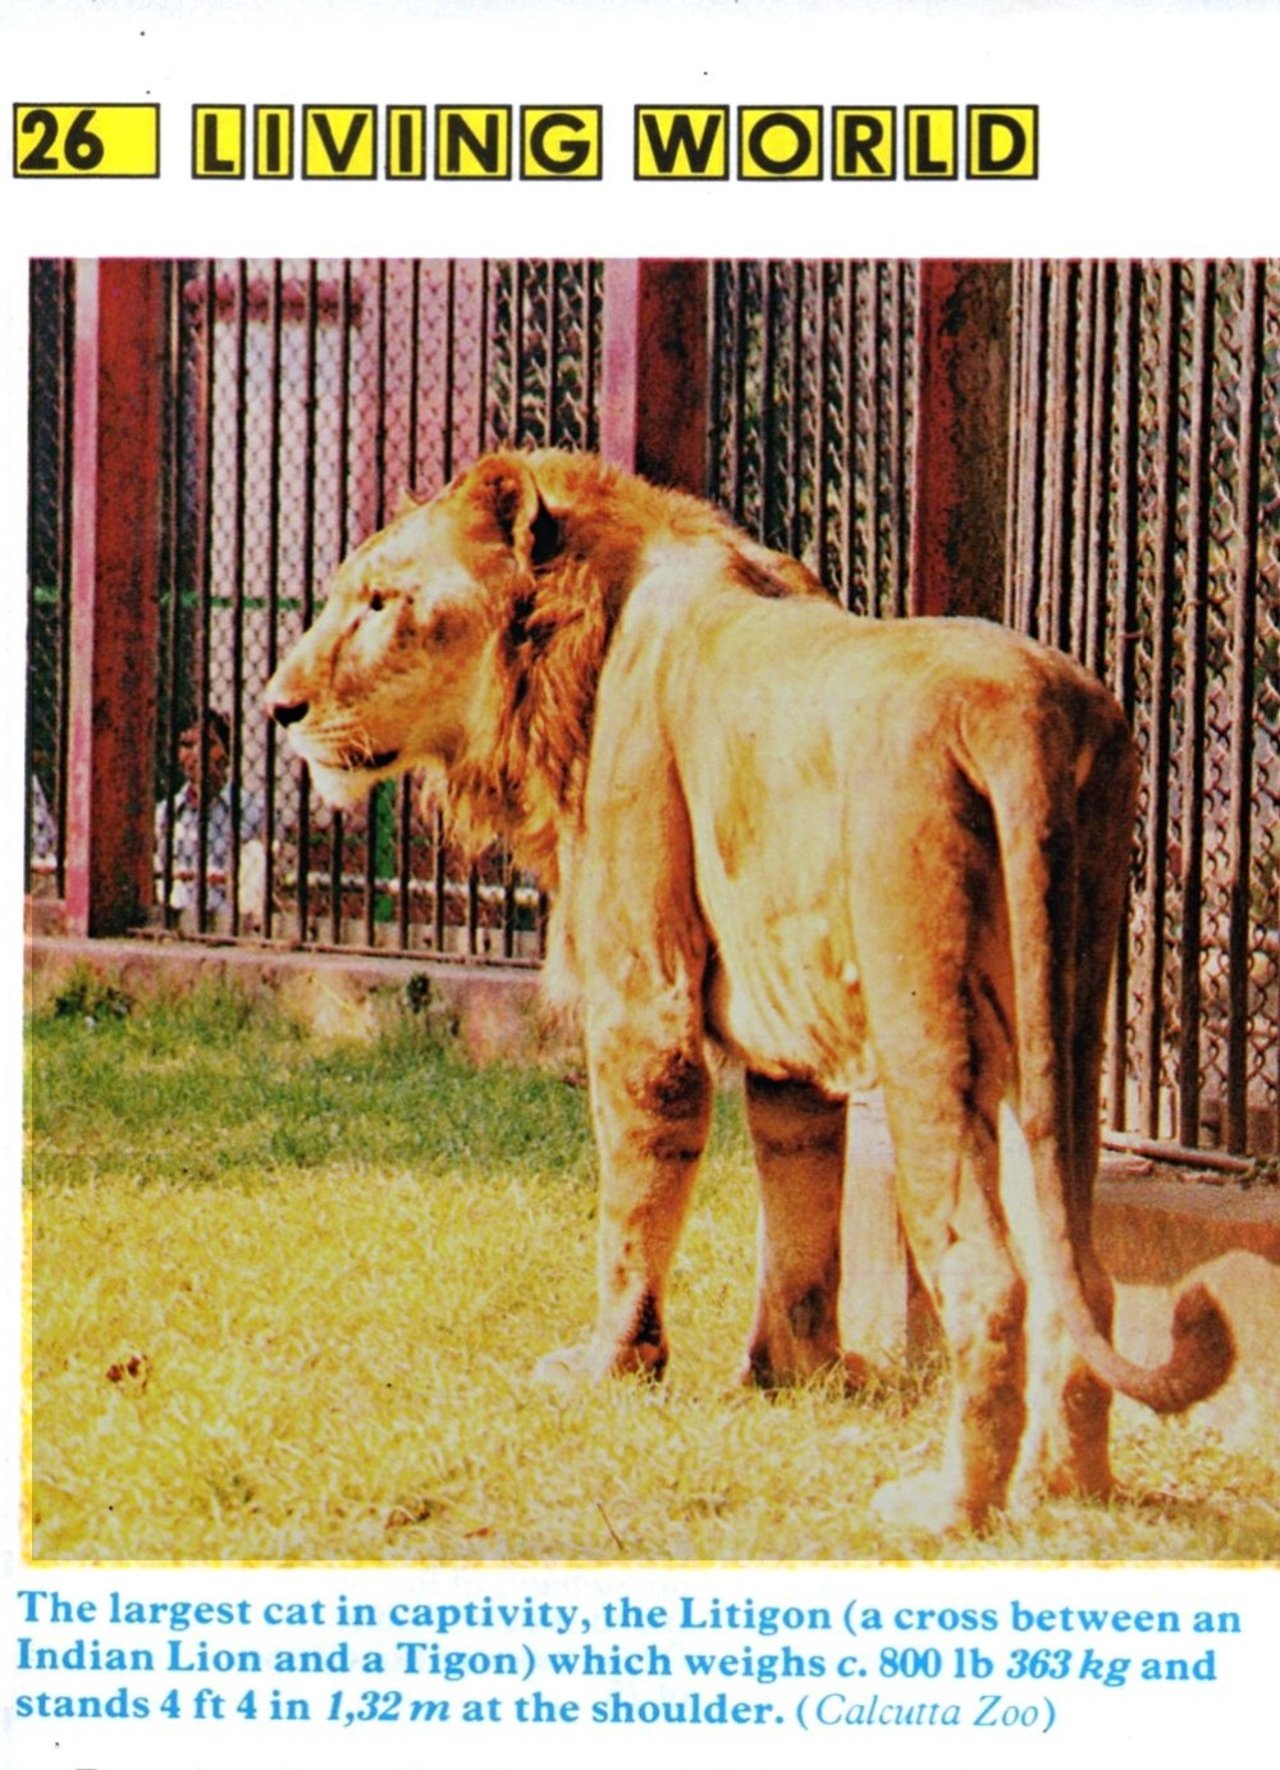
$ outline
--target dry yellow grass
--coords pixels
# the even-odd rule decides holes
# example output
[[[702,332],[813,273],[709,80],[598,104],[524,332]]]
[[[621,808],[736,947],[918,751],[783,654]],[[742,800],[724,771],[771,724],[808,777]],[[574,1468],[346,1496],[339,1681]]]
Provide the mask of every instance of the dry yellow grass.
[[[680,1257],[671,1309],[672,1367],[662,1387],[624,1383],[565,1399],[528,1383],[538,1355],[583,1331],[591,1319],[594,1200],[582,1092],[538,1072],[470,1071],[436,1041],[411,1036],[365,1052],[318,1053],[280,1027],[226,1003],[145,1016],[40,1021],[32,1030],[30,1437],[31,1550],[38,1560],[838,1559],[933,1552],[931,1545],[877,1535],[867,1505],[876,1482],[934,1454],[942,1389],[919,1374],[903,1374],[852,1403],[821,1386],[771,1400],[734,1383],[750,1309],[754,1213],[749,1163],[735,1110],[726,1104]],[[1280,1546],[1276,1485],[1280,1432],[1271,1406],[1243,1444],[1202,1423],[1161,1423],[1127,1406],[1117,1410],[1116,1465],[1131,1489],[1164,1493],[1162,1504],[1054,1505],[972,1547],[981,1557],[1270,1558]]]

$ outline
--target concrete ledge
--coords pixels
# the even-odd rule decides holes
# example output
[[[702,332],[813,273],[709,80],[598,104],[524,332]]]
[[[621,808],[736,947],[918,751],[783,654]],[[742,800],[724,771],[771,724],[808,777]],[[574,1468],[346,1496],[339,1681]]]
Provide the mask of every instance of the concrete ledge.
[[[27,941],[27,1002],[35,1010],[54,997],[74,972],[87,970],[138,999],[190,989],[199,984],[233,984],[253,995],[270,995],[321,1039],[370,1038],[419,991],[435,1010],[453,1018],[469,1053],[479,1061],[531,1058],[564,1042],[566,1035],[542,1010],[537,972],[409,957],[310,952],[277,947],[145,939],[85,939],[34,934]]]
[[[50,1000],[74,970],[86,968],[136,997],[190,988],[199,982],[223,981],[277,997],[321,1038],[368,1037],[403,1007],[406,989],[422,989],[434,1008],[455,1020],[468,1051],[479,1061],[543,1059],[577,1052],[576,1036],[542,1010],[536,971],[408,957],[306,952],[276,947],[138,939],[88,940],[33,933],[28,940],[28,1002],[35,1008]],[[1095,1233],[1103,1263],[1121,1283],[1163,1286],[1232,1251],[1243,1251],[1280,1266],[1280,1187],[1185,1171],[1123,1153],[1105,1155],[1095,1205]],[[876,1191],[872,1173],[890,1173],[891,1152],[886,1144],[863,1172],[863,1191]],[[906,1267],[895,1252],[893,1285],[903,1287]]]
[[[1127,1284],[1170,1285],[1196,1268],[1234,1250],[1246,1251],[1280,1266],[1280,1186],[1206,1180],[1179,1170],[1156,1169],[1147,1177],[1137,1178],[1122,1172],[1122,1162],[1106,1161],[1095,1195],[1094,1235],[1103,1263],[1116,1279]]]

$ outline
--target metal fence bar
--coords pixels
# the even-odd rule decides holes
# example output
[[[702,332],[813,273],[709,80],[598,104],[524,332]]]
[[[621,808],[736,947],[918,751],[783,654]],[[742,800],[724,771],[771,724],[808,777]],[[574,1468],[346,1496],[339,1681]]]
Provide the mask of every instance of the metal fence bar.
[[[267,528],[269,540],[266,591],[267,630],[265,663],[268,676],[274,673],[280,656],[279,637],[281,613],[280,556],[281,505],[282,412],[283,271],[280,261],[271,266],[269,353],[267,379],[269,394],[269,431]],[[274,720],[265,720],[264,840],[262,906],[263,937],[271,938],[275,926],[276,844],[271,838],[277,819],[277,728]]]
[[[66,895],[67,809],[67,738],[70,722],[70,674],[67,657],[71,620],[72,592],[72,529],[73,509],[71,491],[75,439],[73,383],[75,348],[75,266],[71,260],[64,265],[65,308],[60,340],[62,411],[60,464],[60,484],[63,492],[59,528],[59,571],[58,578],[59,628],[62,650],[58,674],[57,759],[54,812],[56,831],[56,889],[60,898]]]
[[[1051,280],[1048,317],[1047,378],[1056,395],[1047,400],[1047,429],[1044,466],[1040,480],[1041,531],[1045,538],[1043,567],[1045,598],[1038,621],[1039,637],[1059,647],[1067,642],[1063,613],[1069,579],[1071,420],[1074,385],[1071,326],[1072,292],[1069,276],[1065,272]]]
[[[838,484],[842,579],[840,587],[846,607],[858,606],[855,590],[857,547],[857,510],[854,480],[855,449],[854,440],[857,434],[859,335],[856,276],[854,264],[844,264],[841,289],[843,322],[841,373],[843,386],[842,408],[844,453]]]
[[[1159,1137],[1161,1130],[1161,1085],[1166,1018],[1164,988],[1167,919],[1169,776],[1172,708],[1173,594],[1175,567],[1175,521],[1178,490],[1180,299],[1180,265],[1166,266],[1160,284],[1156,499],[1151,548],[1157,569],[1151,589],[1150,617],[1152,646],[1145,834],[1146,868],[1143,902],[1146,963],[1140,1017],[1141,1031],[1144,1128],[1148,1137]]]
[[[493,309],[492,266],[485,260],[480,269],[479,294],[479,351],[478,370],[479,390],[477,420],[473,446],[478,453],[483,453],[495,440],[490,409],[486,395],[490,378],[490,335],[493,322]]]
[[[523,397],[526,356],[524,345],[524,328],[527,288],[525,264],[521,259],[512,268],[513,286],[512,306],[513,312],[513,335],[511,359],[510,411],[508,415],[506,441],[513,446],[518,446],[525,440],[523,423],[524,407]]]
[[[315,553],[318,517],[316,488],[318,380],[318,312],[319,274],[317,261],[311,260],[307,266],[304,309],[303,500],[301,593],[300,611],[303,628],[312,622],[315,611]],[[311,937],[310,892],[311,858],[311,798],[309,777],[304,769],[299,780],[297,870],[297,936],[302,942]]]
[[[1136,712],[1138,557],[1137,417],[1141,328],[1140,281],[1137,265],[1126,266],[1121,279],[1116,370],[1116,542],[1114,576],[1117,623],[1112,687],[1132,727]],[[1112,988],[1109,1107],[1110,1123],[1120,1131],[1128,1125],[1129,1034],[1128,1025],[1133,959],[1131,930],[1134,889],[1131,871],[1118,938]]]
[[[419,477],[419,450],[422,276],[420,263],[414,260],[410,268],[410,317],[408,347],[408,370],[406,483],[409,489],[417,488]],[[398,794],[397,861],[398,867],[397,934],[400,947],[407,952],[412,942],[411,890],[413,879],[412,852],[414,786],[407,775],[400,783]],[[446,453],[449,447],[451,402],[446,394],[442,431]],[[452,327],[452,268],[450,264],[447,327]],[[452,375],[451,352],[447,352],[448,376]]]
[[[834,374],[831,314],[834,300],[828,289],[830,266],[823,265],[818,268],[817,299],[817,344],[819,383],[818,392],[819,410],[823,415],[823,428],[833,405]],[[813,563],[820,580],[827,583],[830,563],[829,514],[829,452],[820,433],[815,451],[814,492],[816,539]]]
[[[868,396],[867,474],[869,566],[868,614],[891,612],[891,603],[887,610],[883,590],[886,574],[882,481],[885,470],[884,404],[887,396],[888,376],[884,361],[884,284],[889,268],[877,262],[871,267],[869,277],[869,347],[875,371]]]
[[[1242,1151],[1248,1143],[1248,1015],[1251,936],[1250,918],[1253,740],[1257,565],[1263,351],[1263,266],[1256,261],[1245,269],[1239,376],[1239,459],[1236,512],[1238,543],[1235,560],[1231,682],[1230,817],[1228,972],[1229,997],[1225,1138],[1228,1151]]]
[[[1095,443],[1090,454],[1084,522],[1086,587],[1084,600],[1085,662],[1100,677],[1105,676],[1108,609],[1107,590],[1110,537],[1109,512],[1109,490],[1112,478],[1113,428],[1107,408],[1108,393],[1115,379],[1115,326],[1116,278],[1113,264],[1096,266],[1093,289],[1093,353],[1089,405],[1089,431]]]
[[[776,532],[774,517],[775,488],[779,479],[775,456],[775,440],[779,416],[776,395],[777,368],[777,342],[775,277],[777,268],[772,264],[762,266],[760,341],[760,381],[764,396],[758,416],[759,444],[759,482],[760,530],[762,539],[772,541]]]
[[[387,406],[388,400],[387,364],[387,268],[385,260],[379,260],[374,267],[376,294],[374,309],[376,317],[374,449],[374,524],[380,529],[386,522],[386,477],[388,438]],[[379,833],[388,797],[387,791],[380,786],[371,794],[368,802],[363,893],[363,932],[365,945],[371,948],[376,944],[379,885]]]
[[[789,409],[791,416],[787,477],[787,550],[795,556],[804,551],[803,498],[805,487],[804,460],[804,426],[795,420],[804,405],[805,321],[806,307],[806,266],[800,261],[789,267],[792,280]],[[822,507],[815,497],[814,510],[815,529],[820,531],[822,524]]]
[[[213,260],[206,265],[203,345],[201,435],[204,451],[201,465],[202,495],[200,499],[197,596],[196,670],[198,719],[198,766],[201,780],[208,778],[209,734],[203,711],[210,706],[211,672],[211,623],[214,533],[213,521],[215,470],[212,420],[218,389],[216,340],[217,334],[217,276]],[[196,929],[200,934],[208,930],[209,829],[207,804],[202,800],[198,808],[195,893]]]
[[[57,890],[60,897],[67,896],[67,844],[68,798],[67,743],[71,722],[69,652],[72,600],[72,546],[73,524],[72,470],[75,452],[74,395],[76,268],[71,260],[65,266],[65,310],[61,336],[63,411],[60,478],[62,491],[59,533],[59,624],[63,653],[59,670],[58,725],[59,740],[55,811],[57,838]]]
[[[1031,291],[1033,322],[1029,370],[1033,405],[1027,420],[1035,443],[1028,462],[1027,498],[1028,524],[1029,574],[1023,588],[1023,605],[1028,632],[1043,638],[1043,611],[1035,596],[1034,587],[1052,580],[1042,500],[1044,495],[1049,448],[1046,415],[1049,405],[1051,321],[1050,285],[1047,273],[1033,266]]]
[[[1020,582],[1017,564],[1023,541],[1021,490],[1027,441],[1020,415],[1025,408],[1025,390],[1027,351],[1025,319],[1026,307],[1026,266],[1020,263],[1013,266],[1010,301],[1010,362],[1011,416],[1006,464],[1006,540],[1004,576],[1002,586],[1002,609],[1004,622],[1013,624],[1016,618],[1014,605]]]
[[[1208,668],[1206,652],[1209,562],[1213,333],[1216,287],[1215,266],[1202,261],[1195,266],[1189,429],[1189,491],[1187,525],[1184,658],[1185,706],[1180,773],[1181,808],[1180,877],[1182,900],[1179,1012],[1179,1139],[1190,1147],[1198,1143],[1201,1111],[1200,1050],[1202,997],[1200,959],[1203,931],[1204,795]]]
[[[442,476],[445,483],[451,481],[455,470],[454,447],[456,415],[455,410],[456,287],[456,269],[451,260],[446,267],[443,352],[445,377],[443,394],[442,447]],[[419,384],[419,352],[415,341],[413,384],[415,392]]]
[[[240,931],[240,867],[242,832],[243,772],[243,728],[245,685],[245,583],[246,575],[248,454],[247,450],[249,282],[247,262],[242,259],[237,264],[235,355],[236,383],[235,429],[235,476],[233,502],[234,536],[232,606],[230,749],[231,817],[226,891],[230,906],[232,933]]]
[[[745,320],[747,267],[741,263],[732,267],[733,285],[733,322],[730,336],[733,370],[733,395],[731,403],[732,427],[729,440],[730,456],[730,489],[728,506],[737,521],[742,521],[745,513],[745,432],[747,407],[748,363],[747,329]]]
[[[338,493],[336,499],[337,542],[336,558],[344,558],[349,546],[351,418],[351,364],[352,350],[351,265],[347,260],[342,264],[338,297],[338,365],[337,408],[338,412],[337,465]],[[346,855],[346,821],[344,811],[334,810],[331,817],[328,910],[331,943],[341,945],[344,937],[344,879]]]
[[[1089,581],[1090,501],[1093,484],[1092,461],[1100,450],[1096,401],[1098,392],[1095,371],[1097,340],[1094,292],[1098,268],[1092,263],[1080,266],[1073,305],[1078,359],[1077,396],[1073,402],[1075,418],[1072,435],[1069,569],[1063,599],[1069,637],[1069,648],[1082,658],[1087,655]]]
[[[515,869],[507,856],[503,890],[502,952],[504,958],[510,959],[515,953],[515,946],[517,911],[517,886]]]
[[[888,489],[893,521],[893,614],[898,617],[906,616],[911,606],[910,561],[911,499],[910,486],[909,412],[912,390],[907,320],[907,264],[899,260],[893,267],[890,318],[893,371],[890,394],[891,438],[891,479]]]
[[[182,609],[179,584],[180,474],[180,438],[190,417],[180,338],[179,319],[183,297],[181,268],[171,279],[169,307],[169,348],[167,354],[167,401],[170,413],[165,446],[166,478],[160,601],[161,691],[157,722],[157,754],[154,771],[160,800],[172,802],[173,760],[177,753],[181,688],[180,662]],[[165,919],[169,918],[173,892],[173,818],[166,817],[159,855],[160,897]]]
[[[599,450],[599,403],[597,387],[597,341],[601,336],[601,316],[594,270],[591,260],[579,260],[579,271],[585,291],[585,307],[583,327],[584,382],[583,395],[586,446],[593,452]]]
[[[557,261],[553,258],[547,264],[548,302],[547,322],[548,358],[544,429],[549,440],[555,440],[558,412],[560,334],[559,269]]]

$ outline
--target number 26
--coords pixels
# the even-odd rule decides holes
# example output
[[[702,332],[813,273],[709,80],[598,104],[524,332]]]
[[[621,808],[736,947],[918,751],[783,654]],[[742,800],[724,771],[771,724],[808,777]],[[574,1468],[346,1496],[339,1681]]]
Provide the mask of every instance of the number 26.
[[[33,144],[19,160],[19,171],[28,173],[57,172],[63,168],[57,155],[61,121],[51,109],[36,108],[24,115],[20,126],[22,134],[36,137]],[[88,172],[97,168],[105,157],[104,141],[89,127],[96,114],[95,108],[82,108],[70,121],[61,144],[62,163],[75,171]]]

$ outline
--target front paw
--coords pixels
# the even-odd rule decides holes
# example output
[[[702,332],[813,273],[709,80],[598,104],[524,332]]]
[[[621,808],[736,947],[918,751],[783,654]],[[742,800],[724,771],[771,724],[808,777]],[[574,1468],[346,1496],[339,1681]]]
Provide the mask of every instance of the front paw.
[[[533,1373],[534,1381],[568,1393],[590,1385],[596,1385],[612,1376],[637,1375],[656,1379],[661,1376],[666,1364],[666,1343],[653,1344],[647,1341],[619,1346],[612,1342],[604,1343],[594,1339],[549,1353],[539,1361]]]

